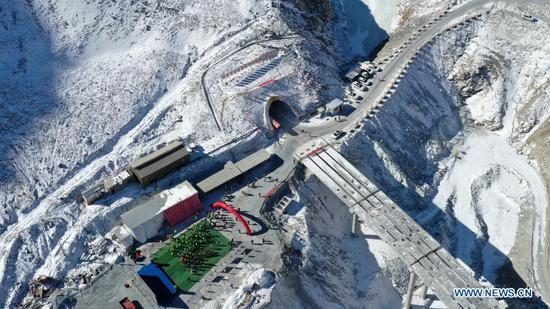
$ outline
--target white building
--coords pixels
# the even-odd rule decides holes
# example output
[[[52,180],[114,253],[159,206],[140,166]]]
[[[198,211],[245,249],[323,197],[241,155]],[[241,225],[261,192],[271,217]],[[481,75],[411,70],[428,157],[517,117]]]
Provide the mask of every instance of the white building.
[[[176,224],[180,221],[196,213],[202,207],[198,198],[198,194],[194,187],[187,181],[186,181],[172,188],[164,191],[154,196],[130,210],[120,216],[122,222],[126,228],[138,242],[144,243],[149,239],[156,236],[163,225],[165,218],[171,226]]]
[[[326,113],[333,116],[339,113],[342,108],[343,104],[344,104],[343,101],[337,98],[332,100],[326,104]]]

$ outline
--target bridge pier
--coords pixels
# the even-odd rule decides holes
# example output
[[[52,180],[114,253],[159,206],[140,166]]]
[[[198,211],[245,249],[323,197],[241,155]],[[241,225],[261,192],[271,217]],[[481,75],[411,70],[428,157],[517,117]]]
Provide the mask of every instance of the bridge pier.
[[[423,284],[422,287],[420,294],[421,299],[424,300],[428,297],[427,296],[428,286],[425,284]]]
[[[475,277],[463,266],[427,232],[371,181],[357,169],[331,146],[322,146],[311,151],[303,151],[297,158],[347,206],[349,211],[357,215],[353,217],[352,232],[357,234],[359,220],[389,245],[395,248],[397,253],[411,271],[411,277],[408,288],[407,294],[404,299],[403,308],[409,309],[412,302],[412,295],[415,289],[422,287],[414,281],[429,282],[432,290],[448,308],[462,308],[491,309],[500,307],[498,300],[487,298],[452,298],[452,291],[458,286],[466,286],[475,288],[482,287]]]
[[[416,275],[415,273],[411,271],[407,291],[403,305],[403,309],[410,309],[412,300],[412,297],[415,285]]]
[[[357,214],[353,213],[352,214],[352,230],[351,235],[352,237],[356,236],[357,230],[358,221],[358,217]]]

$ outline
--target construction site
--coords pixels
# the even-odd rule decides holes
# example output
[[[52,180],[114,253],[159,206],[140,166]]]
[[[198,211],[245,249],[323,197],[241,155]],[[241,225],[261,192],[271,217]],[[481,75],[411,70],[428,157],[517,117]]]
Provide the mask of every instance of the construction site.
[[[350,209],[361,203],[361,198],[349,203],[348,197],[365,193],[347,188],[357,181],[364,183],[368,180],[346,162],[330,145],[361,126],[356,122],[337,130],[333,129],[345,117],[352,114],[370,118],[375,109],[356,100],[357,92],[364,96],[376,74],[376,66],[369,62],[360,63],[343,76],[351,84],[346,98],[329,100],[311,110],[302,110],[297,102],[303,102],[308,95],[309,82],[297,79],[294,74],[296,53],[292,48],[295,37],[246,46],[222,59],[204,73],[202,83],[208,103],[220,129],[234,131],[232,123],[248,123],[274,142],[265,148],[240,154],[238,161],[233,151],[231,158],[207,173],[196,173],[192,179],[179,179],[175,185],[161,186],[142,197],[130,201],[118,218],[118,224],[104,236],[127,253],[124,266],[116,265],[100,273],[78,293],[54,293],[52,299],[59,305],[70,302],[84,308],[92,303],[107,308],[120,306],[124,308],[189,307],[198,308],[217,296],[219,290],[230,291],[243,283],[238,271],[257,265],[265,269],[279,269],[282,262],[271,253],[281,251],[283,245],[277,231],[282,226],[280,220],[290,214],[295,195],[289,186],[289,178],[295,177],[295,170],[307,168],[329,187]],[[193,142],[188,145],[176,139],[128,163],[127,167],[81,193],[79,201],[88,207],[110,196],[115,197],[134,182],[144,189],[169,176],[180,169],[189,169],[206,157]],[[445,298],[458,279],[471,285],[475,284],[465,270],[459,270],[456,276],[434,278],[426,274],[433,265],[411,266],[412,273],[404,307],[410,307],[414,293],[421,293],[420,302],[427,301],[434,292],[448,304],[456,301]],[[421,260],[439,247],[429,235],[419,234],[426,243],[420,250],[408,252],[414,246],[402,245],[401,251],[410,253],[411,258],[404,257],[406,264]],[[403,213],[399,219],[391,218],[377,230],[377,234],[389,233],[386,241],[396,246],[404,236],[394,236],[395,220],[409,220]],[[342,163],[346,174],[354,174],[355,180],[334,177],[328,169],[337,169]],[[311,161],[329,148],[335,162]],[[357,234],[359,210],[353,212],[351,235]],[[474,305],[480,308],[489,303],[477,300],[461,304],[467,308]],[[367,195],[371,196],[380,191],[370,183]],[[99,291],[105,291],[110,297],[97,297]],[[315,139],[311,132],[330,137]],[[415,285],[416,273],[421,278],[420,285]],[[286,146],[280,146],[286,139],[294,139]],[[383,203],[393,203],[386,195]],[[449,254],[445,251],[441,253],[446,260]],[[121,285],[132,291],[120,290]]]
[[[126,263],[103,270],[78,295],[55,293],[51,296],[58,305],[73,301],[77,308],[95,304],[106,308],[120,305],[124,308],[155,308],[160,305],[177,307],[194,305],[209,299],[209,285],[228,282],[231,288],[238,283],[228,279],[235,270],[252,261],[264,263],[271,259],[267,253],[258,254],[253,245],[278,246],[273,240],[273,234],[261,217],[262,206],[246,203],[243,199],[266,201],[271,199],[281,181],[267,175],[281,164],[281,159],[268,147],[247,154],[235,162],[229,160],[218,170],[192,181],[184,180],[175,185],[131,201],[127,211],[120,214],[117,225],[105,235],[128,254]],[[259,128],[268,137],[289,132],[297,125],[303,112],[296,103],[308,96],[307,81],[299,81],[295,75],[296,54],[292,47],[299,38],[292,37],[285,39],[268,41],[248,46],[217,63],[204,74],[202,82],[214,116],[219,120],[220,128],[231,130],[231,123],[249,123],[252,128]],[[107,199],[111,200],[134,183],[146,188],[177,170],[192,168],[194,161],[200,161],[204,155],[197,151],[198,146],[177,140],[163,145],[156,150],[132,161],[123,169],[99,183],[82,191],[78,199],[82,204],[89,206]],[[247,193],[247,188],[256,192],[261,187],[259,179],[274,187],[262,193]],[[284,212],[290,200],[277,204],[280,215]],[[241,183],[246,179],[253,179],[243,190]],[[122,292],[121,286],[134,289],[132,293]],[[101,299],[95,295],[112,295]],[[236,193],[230,193],[233,188],[238,188]],[[200,291],[201,296],[192,296]]]
[[[227,189],[247,178],[250,172],[257,178],[277,166],[277,157],[272,155],[269,149],[262,149],[245,156],[236,162],[228,161],[223,164],[223,168],[192,183],[186,180],[148,196],[134,200],[128,209],[119,216],[119,224],[104,236],[115,243],[128,254],[127,263],[106,269],[89,283],[89,287],[82,291],[78,295],[55,293],[50,297],[59,305],[73,301],[77,307],[86,307],[93,304],[108,308],[120,305],[124,308],[155,308],[160,305],[172,305],[178,307],[195,301],[193,297],[184,296],[215,267],[222,268],[222,273],[227,273],[231,266],[216,266],[223,259],[223,265],[244,259],[233,257],[240,254],[249,255],[253,250],[247,248],[247,239],[253,235],[262,235],[265,242],[266,225],[258,220],[259,208],[239,211],[223,201],[211,202],[217,198],[227,199],[225,193]],[[197,146],[187,146],[180,141],[174,141],[129,163],[128,167],[89,189],[83,190],[78,200],[88,207],[111,195],[115,195],[134,182],[144,188],[185,166],[191,167],[194,160],[200,160],[201,156],[193,153]],[[134,290],[130,293],[120,290],[121,285]],[[218,276],[212,280],[217,283],[222,277]],[[104,298],[93,295],[112,295]],[[233,219],[240,220],[237,226]]]
[[[506,19],[542,37],[548,32],[535,30],[546,18],[528,10],[494,5],[489,0],[440,2],[423,9],[402,1],[403,26],[397,18],[390,23],[381,7],[397,10],[397,0],[387,4],[328,1],[326,5],[247,0],[207,9],[208,1],[152,3],[131,2],[132,11],[119,2],[99,3],[96,16],[88,3],[76,14],[91,25],[108,19],[104,27],[129,27],[120,33],[132,33],[101,45],[113,33],[59,33],[51,41],[56,52],[74,45],[75,68],[59,74],[59,85],[50,87],[64,102],[34,137],[17,131],[9,148],[16,178],[1,194],[4,207],[0,215],[0,283],[0,307],[107,308],[433,308],[544,308],[550,293],[546,224],[548,199],[545,180],[530,155],[541,155],[542,143],[531,152],[521,144],[542,142],[529,140],[529,131],[544,127],[547,103],[534,99],[524,106],[517,102],[492,102],[505,96],[503,85],[525,86],[517,82],[539,74],[543,52],[532,57],[513,44],[527,44],[520,34],[513,38],[501,33],[499,21]],[[503,288],[531,291],[522,298],[456,296],[456,289],[494,290]],[[529,58],[527,74],[513,62]],[[55,14],[48,22],[57,27],[63,19]],[[36,11],[48,15],[51,9],[39,5]],[[522,118],[502,114],[514,108]],[[24,59],[15,73],[26,74]],[[74,36],[83,41],[58,45]],[[400,31],[389,41],[392,26]],[[55,70],[65,70],[65,63],[57,63]],[[13,26],[22,24],[19,12]],[[514,99],[531,92],[521,90]],[[155,22],[166,17],[169,25]],[[54,59],[70,59],[56,53]],[[382,20],[387,29],[376,26]]]

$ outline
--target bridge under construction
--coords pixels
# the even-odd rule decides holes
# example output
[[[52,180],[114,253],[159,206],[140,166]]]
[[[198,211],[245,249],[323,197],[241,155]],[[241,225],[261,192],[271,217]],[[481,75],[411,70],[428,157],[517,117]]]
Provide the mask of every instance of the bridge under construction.
[[[426,285],[430,287],[443,303],[450,308],[499,308],[505,305],[495,299],[465,298],[455,298],[452,289],[459,288],[484,288],[475,278],[472,272],[460,263],[444,248],[384,193],[331,146],[325,146],[298,158],[307,168],[331,190],[348,207],[354,218],[352,229],[355,229],[358,220],[365,224],[377,234],[384,241],[394,248],[412,272],[411,281],[405,302],[405,307],[409,307],[415,275]]]

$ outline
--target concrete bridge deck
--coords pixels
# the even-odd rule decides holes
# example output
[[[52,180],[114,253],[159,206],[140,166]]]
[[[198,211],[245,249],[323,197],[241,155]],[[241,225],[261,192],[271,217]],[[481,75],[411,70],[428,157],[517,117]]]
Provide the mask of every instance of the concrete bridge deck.
[[[504,305],[495,299],[485,298],[455,298],[453,294],[453,288],[484,288],[475,278],[472,272],[460,263],[432,237],[385,194],[359,171],[331,146],[326,146],[315,151],[308,156],[301,158],[303,164],[346,204],[352,213],[358,216],[361,221],[378,234],[381,239],[394,247],[411,271],[415,273],[423,282],[429,286],[440,299],[444,303],[450,308],[498,308]]]

